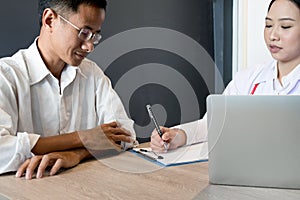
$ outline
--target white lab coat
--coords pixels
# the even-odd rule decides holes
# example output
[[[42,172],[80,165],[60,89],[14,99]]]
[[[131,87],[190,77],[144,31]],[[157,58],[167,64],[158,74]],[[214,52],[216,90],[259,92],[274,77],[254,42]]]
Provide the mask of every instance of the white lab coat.
[[[279,82],[277,78],[277,61],[273,60],[265,64],[250,68],[239,72],[234,79],[230,82],[222,94],[227,95],[250,95],[254,88],[256,83],[258,85],[255,90],[253,95],[300,95],[300,64],[291,72],[289,74],[282,78],[282,86]],[[205,114],[202,119],[184,124],[176,126],[176,128],[181,128],[186,132],[187,136],[187,144],[190,144],[207,140],[207,119]]]

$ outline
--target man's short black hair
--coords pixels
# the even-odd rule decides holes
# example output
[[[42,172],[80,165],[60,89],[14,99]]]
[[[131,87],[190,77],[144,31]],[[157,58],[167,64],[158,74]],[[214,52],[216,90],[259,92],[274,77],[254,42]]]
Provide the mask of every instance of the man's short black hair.
[[[42,17],[43,13],[46,8],[50,8],[58,12],[63,13],[74,12],[75,14],[78,10],[78,7],[82,4],[92,5],[103,9],[106,10],[107,2],[106,0],[39,0],[39,14],[40,26],[42,26]]]

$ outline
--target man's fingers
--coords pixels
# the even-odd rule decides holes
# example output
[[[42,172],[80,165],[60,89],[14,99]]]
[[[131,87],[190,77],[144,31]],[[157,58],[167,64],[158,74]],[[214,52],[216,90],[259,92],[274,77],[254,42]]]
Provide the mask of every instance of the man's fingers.
[[[55,175],[59,170],[61,168],[63,164],[63,160],[61,159],[57,159],[50,171],[50,176]]]
[[[41,161],[39,165],[37,173],[36,178],[42,178],[45,171],[47,167],[53,165],[53,161],[51,155],[52,154],[47,154],[49,155],[45,155],[43,156]]]
[[[126,130],[122,128],[111,128],[104,131],[104,132],[108,139],[109,139],[115,142],[119,142],[122,141],[130,143],[132,142],[132,140],[130,136],[131,136],[131,133]]]
[[[118,128],[116,128],[110,132],[112,133],[110,134],[117,135],[131,136],[132,135],[128,132],[123,130],[124,129]]]
[[[123,135],[131,136],[131,132],[130,132],[124,128],[120,128],[122,133],[123,133]]]
[[[109,136],[110,135],[120,135],[131,136],[131,133],[122,128],[109,128],[105,130],[103,128],[103,131],[104,133]]]
[[[131,138],[127,136],[123,135],[113,135],[110,137],[114,142],[118,141],[122,141],[130,143],[131,142]]]
[[[25,180],[26,179],[32,179],[33,175],[35,170],[39,164],[41,160],[42,156],[33,156],[30,160],[30,162],[27,167],[26,170]]]
[[[102,124],[101,127],[103,129],[111,127],[115,128],[119,126],[118,125],[117,122],[110,122],[112,123]]]
[[[18,169],[16,173],[16,177],[19,178],[25,173],[26,169],[30,162],[30,159],[27,159]]]

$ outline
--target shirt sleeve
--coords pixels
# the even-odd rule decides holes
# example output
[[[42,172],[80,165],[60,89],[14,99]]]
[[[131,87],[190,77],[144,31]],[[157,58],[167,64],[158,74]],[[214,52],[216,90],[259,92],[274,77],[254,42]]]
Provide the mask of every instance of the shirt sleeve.
[[[32,157],[31,149],[40,137],[39,135],[32,134],[32,135],[25,132],[18,132],[16,136],[15,136],[8,134],[4,134],[5,130],[3,129],[2,128],[0,135],[0,168],[0,174],[7,172],[14,171],[16,171],[23,162],[27,159]]]
[[[128,117],[124,107],[121,100],[116,92],[112,87],[111,83],[108,77],[103,74],[99,74],[100,78],[99,78],[96,96],[97,99],[96,102],[97,113],[99,121],[98,124],[108,123],[114,121],[116,121],[123,128],[130,132],[132,136],[133,141],[137,140],[136,139],[136,134],[133,127],[134,121],[129,118]],[[125,149],[132,146],[134,144],[124,144]]]
[[[32,156],[31,152],[31,148],[35,145],[40,135],[30,134],[23,132],[17,132],[18,120],[18,111],[17,96],[15,95],[16,85],[13,81],[13,75],[12,71],[7,69],[0,66],[1,67],[0,72],[0,174],[11,171],[16,171],[18,168],[24,161]]]

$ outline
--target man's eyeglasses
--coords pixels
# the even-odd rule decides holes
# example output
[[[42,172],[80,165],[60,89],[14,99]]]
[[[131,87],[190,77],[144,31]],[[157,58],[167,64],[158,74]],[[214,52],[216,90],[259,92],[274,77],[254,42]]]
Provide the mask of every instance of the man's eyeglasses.
[[[94,45],[100,44],[99,43],[102,37],[100,33],[93,33],[90,29],[84,28],[81,29],[76,26],[72,23],[60,15],[58,15],[58,16],[73,27],[79,31],[78,36],[81,40],[86,41],[92,40],[92,41]]]

